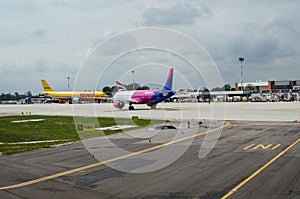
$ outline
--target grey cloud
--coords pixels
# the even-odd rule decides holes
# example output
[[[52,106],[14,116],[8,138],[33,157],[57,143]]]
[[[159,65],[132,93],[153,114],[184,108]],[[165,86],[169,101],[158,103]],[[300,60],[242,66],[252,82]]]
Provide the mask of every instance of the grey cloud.
[[[240,36],[233,39],[233,38],[228,39],[227,45],[221,48],[217,49],[222,52],[222,56],[218,57],[220,61],[230,57],[234,58],[239,56],[243,56],[247,57],[248,62],[254,62],[252,63],[258,62],[262,63],[271,62],[280,57],[289,57],[297,55],[297,53],[293,46],[284,46],[278,38],[274,38],[268,35],[258,35],[254,36],[247,36],[249,37]],[[220,53],[216,53],[212,52],[213,56],[215,54],[220,56]]]
[[[0,46],[8,47],[9,46],[14,46],[22,43],[23,42],[23,38],[16,37],[12,36],[8,36],[8,37],[0,39]]]
[[[253,61],[258,61],[256,62],[263,61],[268,61],[273,60],[273,57],[275,53],[278,49],[279,48],[277,40],[269,38],[260,38],[262,39],[258,39],[252,40],[254,39],[249,40],[244,39],[243,41],[233,43],[232,50],[235,54],[235,55],[239,55],[248,56]]]
[[[167,8],[159,8],[151,7],[145,10],[143,14],[143,20],[144,20],[143,24],[149,26],[155,26],[172,25],[189,24],[193,24],[195,19],[199,17],[204,17],[212,15],[209,9],[209,8],[204,5],[196,6],[194,6],[190,4],[181,4],[177,3],[177,4],[171,6]]]
[[[274,0],[271,5],[269,1],[265,0],[257,2],[248,0],[244,1],[205,1],[193,0],[187,1],[181,0],[163,1],[159,0],[126,2],[121,0],[113,1],[104,0],[100,1],[93,0],[87,3],[80,1],[70,2],[66,0],[40,1],[25,0],[23,3],[12,1],[1,1],[0,5],[1,17],[0,21],[2,26],[0,39],[1,59],[0,65],[2,72],[0,78],[1,91],[5,92],[11,90],[26,91],[32,86],[36,86],[36,90],[40,91],[39,78],[44,77],[57,84],[58,89],[61,84],[65,90],[66,82],[66,74],[74,78],[76,71],[68,64],[72,62],[74,66],[79,66],[86,55],[86,51],[111,36],[107,30],[113,33],[118,33],[139,26],[157,26],[170,28],[183,33],[193,38],[204,47],[214,60],[224,75],[225,82],[234,82],[239,80],[240,74],[240,64],[237,59],[240,55],[245,57],[245,81],[250,80],[275,78],[299,78],[299,57],[300,49],[299,2]],[[102,53],[95,52],[92,64],[97,67],[101,58],[107,56],[115,58],[118,48],[132,46],[137,42],[132,38],[128,38],[123,41],[111,42]],[[170,56],[155,56],[151,53],[145,61],[169,63],[169,59],[176,63],[174,58]],[[116,61],[117,69],[141,63],[127,55],[130,59],[126,60],[121,58]],[[183,53],[192,54],[174,38],[169,38],[165,42],[171,47],[179,48]],[[111,73],[105,84],[115,81],[115,73]],[[10,80],[23,80],[17,84]]]
[[[32,34],[33,37],[36,38],[45,38],[47,36],[47,32],[41,29],[34,31]]]

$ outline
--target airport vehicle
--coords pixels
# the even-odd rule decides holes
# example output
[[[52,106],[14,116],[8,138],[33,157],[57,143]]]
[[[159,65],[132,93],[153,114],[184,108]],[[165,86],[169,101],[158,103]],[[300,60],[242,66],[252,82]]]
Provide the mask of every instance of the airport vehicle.
[[[300,86],[299,85],[295,85],[294,87],[293,85],[293,90],[298,91],[300,91]]]
[[[157,125],[159,126],[155,126],[151,128],[148,129],[151,130],[162,130],[171,129],[175,129],[177,128],[171,125]]]
[[[118,90],[114,95],[113,98],[114,103],[114,107],[121,109],[125,106],[125,103],[129,103],[129,110],[134,110],[134,108],[133,104],[144,104],[148,105],[152,109],[156,109],[157,104],[168,99],[172,96],[174,95],[174,91],[172,90],[173,78],[173,68],[170,68],[164,87],[160,90],[138,90],[128,91],[120,82],[116,82]]]
[[[103,99],[107,99],[107,95],[103,92],[95,91],[56,91],[52,89],[46,81],[42,79],[41,81],[43,89],[42,95],[51,97],[52,98],[57,99],[61,102],[66,102],[67,100],[70,104],[71,103],[74,101],[87,100],[91,100],[100,101]]]

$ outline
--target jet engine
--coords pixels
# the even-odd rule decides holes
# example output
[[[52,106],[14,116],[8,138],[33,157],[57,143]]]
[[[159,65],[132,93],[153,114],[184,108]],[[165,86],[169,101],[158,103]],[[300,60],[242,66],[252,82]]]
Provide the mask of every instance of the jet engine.
[[[117,108],[122,109],[125,105],[126,104],[122,101],[115,101],[114,103],[114,107]]]

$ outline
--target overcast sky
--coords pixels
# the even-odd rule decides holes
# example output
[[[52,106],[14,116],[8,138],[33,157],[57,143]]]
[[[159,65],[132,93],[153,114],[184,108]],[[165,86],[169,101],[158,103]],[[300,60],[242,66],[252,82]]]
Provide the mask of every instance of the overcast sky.
[[[172,29],[191,37],[205,49],[213,60],[221,74],[223,82],[232,84],[240,79],[240,68],[239,57],[245,57],[244,68],[244,81],[300,79],[300,36],[300,13],[300,2],[296,0],[245,0],[241,1],[235,0],[196,1],[156,0],[135,1],[107,0],[72,1],[66,0],[12,0],[10,1],[0,1],[0,92],[18,92],[23,93],[27,91],[38,93],[42,91],[40,83],[41,78],[47,79],[54,89],[61,90],[67,90],[67,76],[70,76],[72,86],[80,67],[91,51],[100,43],[116,34],[135,28],[148,27],[158,27]],[[142,84],[164,82],[167,70],[154,69],[163,76],[154,77],[140,67],[144,62],[131,55],[116,61],[117,67],[130,64],[137,69],[135,75],[136,81]],[[181,81],[188,78],[191,87],[196,88],[206,86],[186,76],[181,79],[183,72],[175,74],[175,89],[185,86]],[[98,85],[99,91],[104,85],[112,86],[117,79],[131,82],[130,78],[123,78],[112,72]],[[153,62],[156,68],[161,64],[168,66],[173,62],[164,63],[157,53],[144,53],[137,56],[152,56],[146,63],[145,70],[149,62]],[[123,77],[130,76],[130,67],[127,71],[123,71]],[[164,54],[163,58],[169,57],[174,62],[177,58]]]

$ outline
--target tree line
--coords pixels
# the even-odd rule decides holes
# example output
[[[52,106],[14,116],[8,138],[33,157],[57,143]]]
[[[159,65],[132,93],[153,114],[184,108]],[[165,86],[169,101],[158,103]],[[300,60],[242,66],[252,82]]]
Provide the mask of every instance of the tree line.
[[[222,87],[217,87],[212,89],[212,91],[233,91],[237,90],[229,85],[231,84],[226,84]],[[246,91],[253,91],[257,90],[256,86],[252,85],[253,84],[249,84],[245,86],[244,89]]]
[[[127,85],[125,83],[124,86],[127,90],[148,90],[151,89],[147,86],[141,86],[140,84],[136,83],[132,84],[134,83],[130,84]],[[112,93],[116,92],[117,88],[116,86],[108,87],[110,86],[105,86],[102,90],[103,92],[108,93]]]
[[[32,91],[29,91],[23,94],[19,94],[18,92],[13,93],[15,94],[9,93],[1,93],[0,97],[0,101],[12,100],[16,100],[25,99],[27,97],[39,97],[37,96],[33,96],[31,92]]]

